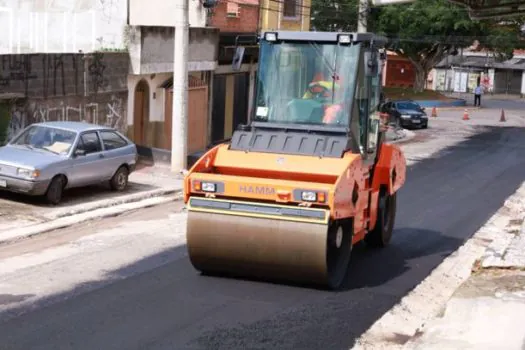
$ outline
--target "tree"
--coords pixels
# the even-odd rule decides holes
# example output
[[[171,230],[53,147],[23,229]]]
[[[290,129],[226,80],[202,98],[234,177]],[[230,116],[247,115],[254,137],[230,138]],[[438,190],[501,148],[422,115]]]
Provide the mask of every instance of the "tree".
[[[355,31],[357,27],[357,18],[358,0],[311,0],[311,26],[313,30],[322,31]]]
[[[416,72],[415,90],[420,92],[424,89],[427,76],[431,69],[447,55],[469,46],[477,39],[481,46],[495,51],[505,58],[511,58],[513,49],[521,45],[519,35],[521,26],[517,20],[510,25],[502,25],[494,20],[479,21],[471,20],[466,8],[453,4],[446,0],[418,0],[411,3],[399,5],[392,5],[381,8],[375,26],[378,32],[387,36],[391,39],[392,49],[408,58],[412,63]]]
[[[391,5],[373,9],[369,15],[368,30],[385,35],[390,39],[390,49],[408,58],[412,63],[416,72],[415,90],[420,92],[424,89],[427,76],[431,69],[447,55],[456,53],[462,48],[470,47],[477,39],[480,47],[494,51],[501,60],[511,58],[513,49],[524,47],[521,31],[524,22],[523,18],[515,18],[506,21],[490,20],[478,21],[470,19],[467,8],[452,3],[447,0],[417,0],[411,3]],[[357,29],[358,7],[358,0],[312,0],[311,11],[311,25],[313,30],[326,31],[353,31]]]

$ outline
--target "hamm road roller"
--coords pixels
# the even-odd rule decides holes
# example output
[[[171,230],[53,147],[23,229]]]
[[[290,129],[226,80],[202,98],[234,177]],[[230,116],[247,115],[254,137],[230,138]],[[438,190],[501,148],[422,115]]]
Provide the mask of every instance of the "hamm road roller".
[[[194,268],[204,273],[317,285],[330,289],[339,289],[345,278],[353,245],[363,240],[372,247],[386,246],[391,239],[396,212],[396,193],[405,182],[406,160],[397,146],[383,142],[385,130],[378,108],[381,91],[381,69],[386,39],[371,33],[306,32],[278,31],[263,33],[258,38],[259,54],[256,92],[249,123],[238,127],[228,141],[209,150],[191,167],[184,180],[184,200],[188,211],[187,232],[187,247],[190,260]]]

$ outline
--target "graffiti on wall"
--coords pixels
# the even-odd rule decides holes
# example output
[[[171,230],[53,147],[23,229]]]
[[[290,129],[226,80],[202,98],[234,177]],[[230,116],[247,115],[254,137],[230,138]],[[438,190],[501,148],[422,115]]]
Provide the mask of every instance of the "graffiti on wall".
[[[30,55],[0,55],[0,91],[10,87],[16,83],[20,86],[19,90],[27,91],[29,81],[37,79],[38,77],[33,70],[31,59]]]
[[[10,122],[7,134],[9,140],[26,126],[32,123],[38,122],[57,121],[79,121],[112,127],[118,130],[125,132],[126,128],[126,110],[123,99],[116,95],[112,95],[106,102],[91,102],[75,104],[67,104],[61,101],[55,104],[48,104],[39,102],[35,103],[29,103],[24,106],[14,106],[11,111]]]
[[[26,120],[26,113],[24,109],[17,106],[14,106],[11,111],[10,120],[7,132],[7,140],[11,140],[14,136],[24,128]]]
[[[0,92],[17,93],[23,93],[29,97],[40,97],[45,98],[62,96],[83,95],[122,91],[126,89],[127,65],[129,57],[124,54],[113,54],[95,53],[87,55],[80,54],[50,54],[28,55],[0,55]]]
[[[103,55],[100,53],[94,53],[91,62],[88,67],[89,73],[91,78],[92,90],[95,94],[99,91],[107,88],[109,82],[108,81],[104,74],[106,67],[103,60]]]
[[[0,55],[0,94],[12,95],[15,99],[4,99],[10,106],[8,136],[10,138],[24,127],[34,122],[61,120],[62,121],[83,121],[110,126],[125,131],[126,127],[127,83],[129,56],[125,53],[99,53],[87,54],[72,54]]]

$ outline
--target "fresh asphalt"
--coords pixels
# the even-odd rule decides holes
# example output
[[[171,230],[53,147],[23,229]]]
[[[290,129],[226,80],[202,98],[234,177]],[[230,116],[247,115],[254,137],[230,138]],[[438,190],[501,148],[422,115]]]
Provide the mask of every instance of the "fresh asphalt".
[[[186,257],[140,274],[25,314],[0,325],[0,349],[127,349],[348,349],[354,344],[354,340],[428,275],[437,265],[482,226],[525,179],[525,131],[517,128],[493,128],[488,132],[480,134],[462,143],[444,150],[442,154],[409,167],[406,184],[399,194],[396,228],[391,246],[382,250],[374,250],[361,246],[355,248],[345,290],[336,293],[296,286],[201,276],[191,266]]]

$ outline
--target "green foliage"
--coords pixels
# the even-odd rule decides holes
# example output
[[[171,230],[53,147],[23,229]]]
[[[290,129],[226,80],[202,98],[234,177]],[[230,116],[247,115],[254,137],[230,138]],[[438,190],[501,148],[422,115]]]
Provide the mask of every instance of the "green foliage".
[[[9,106],[6,104],[0,103],[0,146],[4,145],[7,141],[8,131],[8,129],[10,122]]]
[[[418,0],[411,3],[390,5],[374,9],[369,16],[367,29],[390,37],[390,49],[402,54],[411,60],[416,69],[416,91],[422,91],[428,72],[447,55],[456,52],[460,49],[471,46],[475,40],[479,41],[481,47],[495,51],[503,59],[511,59],[513,50],[524,46],[520,34],[520,27],[524,22],[522,18],[506,21],[504,26],[497,20],[474,21],[470,19],[467,8],[453,4],[446,0]],[[358,0],[312,0],[312,26],[317,30],[353,30],[357,29],[358,5]]]
[[[355,31],[357,27],[357,20],[358,0],[311,0],[311,28],[320,31]]]
[[[387,6],[381,9],[377,24],[377,31],[391,38],[395,37],[392,49],[404,55],[411,60],[416,69],[416,80],[415,89],[420,92],[424,87],[426,77],[431,69],[448,54],[455,53],[460,49],[471,46],[476,39],[481,47],[492,50],[503,59],[511,59],[513,49],[521,47],[520,32],[521,21],[515,21],[512,25],[502,26],[499,21],[493,20],[476,21],[470,19],[467,8],[452,4],[446,0],[418,0],[404,5]]]

